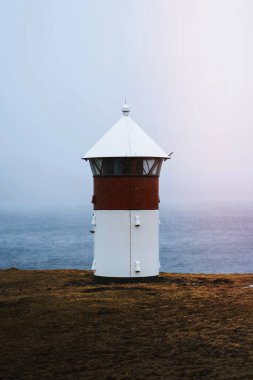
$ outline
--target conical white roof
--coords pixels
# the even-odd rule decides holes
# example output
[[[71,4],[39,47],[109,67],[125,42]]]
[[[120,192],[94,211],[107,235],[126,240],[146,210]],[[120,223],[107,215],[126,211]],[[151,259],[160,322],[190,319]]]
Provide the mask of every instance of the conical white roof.
[[[129,117],[130,108],[125,104],[122,108],[123,116],[103,137],[99,139],[97,143],[84,155],[83,159],[97,158],[102,157],[149,157],[170,158],[158,145]]]

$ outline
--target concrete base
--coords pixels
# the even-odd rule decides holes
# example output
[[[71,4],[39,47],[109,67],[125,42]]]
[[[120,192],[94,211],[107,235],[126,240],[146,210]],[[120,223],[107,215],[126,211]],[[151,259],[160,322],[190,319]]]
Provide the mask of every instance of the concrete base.
[[[118,277],[110,277],[98,276],[94,275],[94,282],[104,284],[119,283],[117,284],[136,283],[140,283],[159,282],[160,280],[159,274],[158,276],[140,277],[133,277],[125,278],[127,277],[122,278]]]

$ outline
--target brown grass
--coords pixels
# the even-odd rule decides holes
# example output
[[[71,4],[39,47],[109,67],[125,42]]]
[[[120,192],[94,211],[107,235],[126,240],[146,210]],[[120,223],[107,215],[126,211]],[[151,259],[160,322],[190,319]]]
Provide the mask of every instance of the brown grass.
[[[253,284],[253,275],[190,275],[162,274],[159,282],[124,284],[112,283],[106,284],[96,283],[91,272],[72,270],[42,271],[24,271],[12,269],[0,272],[1,293],[0,298],[1,323],[0,362],[0,378],[5,379],[179,379],[229,379],[253,379],[253,289],[247,285]]]

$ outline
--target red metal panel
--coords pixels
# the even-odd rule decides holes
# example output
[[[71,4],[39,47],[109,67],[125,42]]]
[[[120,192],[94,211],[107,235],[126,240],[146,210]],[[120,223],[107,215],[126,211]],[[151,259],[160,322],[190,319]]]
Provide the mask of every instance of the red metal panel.
[[[94,190],[93,201],[95,210],[154,210],[158,209],[159,201],[158,189],[159,181],[159,177],[94,177]]]

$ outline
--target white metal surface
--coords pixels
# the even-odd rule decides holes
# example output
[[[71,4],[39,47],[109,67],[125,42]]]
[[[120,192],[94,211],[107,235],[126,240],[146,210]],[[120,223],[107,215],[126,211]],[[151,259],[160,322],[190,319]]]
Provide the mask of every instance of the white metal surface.
[[[125,103],[122,107],[122,112],[124,116],[128,116],[130,112],[130,107]]]
[[[135,121],[128,116],[130,110],[128,106],[125,104],[122,108],[123,116],[86,154],[81,158],[85,159],[103,157],[151,157],[168,158],[168,156],[162,148],[157,144],[137,125]]]
[[[96,224],[94,227],[94,249],[95,275],[109,277],[140,277],[155,276],[159,274],[159,217],[158,210],[140,210],[136,211],[122,210],[95,210]],[[136,215],[139,218],[140,224],[136,225]]]
[[[140,210],[131,212],[131,277],[138,277],[155,276],[159,274],[159,210]],[[140,225],[135,226],[136,214],[139,218]],[[137,262],[141,263],[140,264],[140,271],[138,272],[135,271]]]

